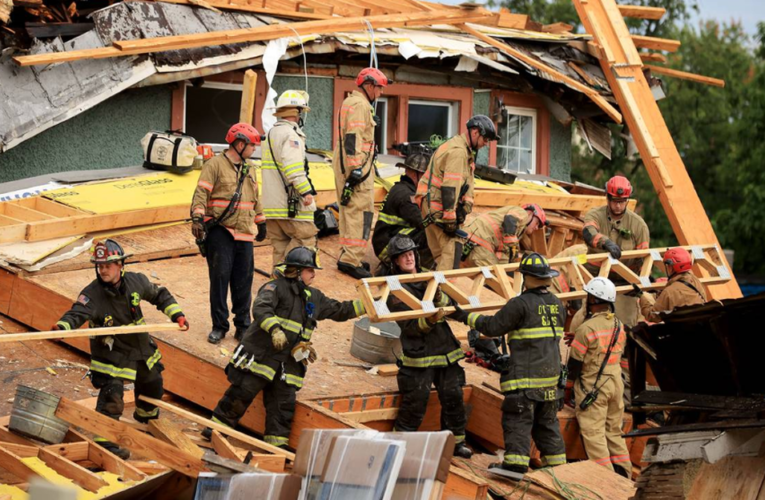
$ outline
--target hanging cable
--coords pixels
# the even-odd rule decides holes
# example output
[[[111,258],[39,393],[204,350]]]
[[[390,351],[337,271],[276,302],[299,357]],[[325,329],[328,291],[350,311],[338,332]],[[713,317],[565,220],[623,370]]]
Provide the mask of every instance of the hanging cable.
[[[367,27],[370,35],[370,67],[378,68],[378,61],[376,51],[375,41],[374,36],[374,30],[371,24],[367,19],[363,19],[363,20]]]
[[[302,37],[299,34],[293,27],[288,24],[287,27],[289,27],[295,34],[299,43],[300,43],[302,53],[304,69],[305,83],[305,92],[308,93],[308,82],[307,63],[306,54],[304,46],[302,41]]]

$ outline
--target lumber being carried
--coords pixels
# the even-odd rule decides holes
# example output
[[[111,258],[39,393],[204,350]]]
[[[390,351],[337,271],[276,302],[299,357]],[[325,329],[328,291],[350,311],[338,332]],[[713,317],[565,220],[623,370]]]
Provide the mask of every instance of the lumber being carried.
[[[94,328],[89,328],[74,330],[57,330],[25,333],[5,334],[0,336],[0,343],[7,342],[37,340],[64,339],[113,335],[120,335],[140,333],[154,333],[170,331],[184,331],[188,329],[181,328],[175,323],[168,323],[166,324],[150,324],[112,327]]]
[[[479,312],[499,309],[522,291],[523,278],[519,270],[519,263],[494,266],[363,279],[356,286],[371,322],[381,322],[407,320],[431,316],[437,312],[433,302],[437,289],[445,293],[466,311]],[[582,299],[587,296],[582,287],[596,276],[607,277],[613,271],[630,284],[616,287],[618,295],[634,291],[633,284],[645,291],[661,290],[667,283],[650,281],[650,277],[653,267],[662,263],[664,254],[669,248],[624,251],[620,260],[613,259],[609,254],[587,254],[571,257],[549,259],[550,265],[561,272],[566,277],[570,291],[556,294],[562,301]],[[731,280],[731,274],[722,257],[722,252],[718,245],[683,246],[694,258],[694,272],[703,284],[710,285],[725,283]],[[426,282],[428,287],[421,301],[402,287],[402,283],[411,283]],[[411,311],[391,312],[385,304],[391,294],[410,307]],[[635,272],[621,261],[641,261],[639,274]],[[587,264],[599,267],[599,272],[595,275],[586,268]],[[445,307],[447,314],[454,311],[454,307]],[[700,270],[704,270],[710,276],[700,276]]]

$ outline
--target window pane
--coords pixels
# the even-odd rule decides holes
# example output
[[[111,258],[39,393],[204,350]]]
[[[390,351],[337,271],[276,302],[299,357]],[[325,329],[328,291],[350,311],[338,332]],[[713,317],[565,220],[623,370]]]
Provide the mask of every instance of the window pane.
[[[408,142],[423,141],[430,141],[431,135],[436,134],[444,138],[448,138],[449,128],[449,108],[445,106],[437,106],[425,104],[409,104],[408,133]]]
[[[380,154],[387,154],[386,144],[384,144],[384,132],[387,125],[387,101],[378,101],[376,107],[376,115],[381,118],[381,125],[375,129],[375,142],[378,148]]]
[[[532,154],[531,150],[522,150],[516,150],[519,158],[519,171],[531,173],[534,170],[531,164],[532,160]]]
[[[504,170],[514,171],[518,171],[518,150],[513,148],[497,147],[497,153],[498,165]]]
[[[239,115],[241,99],[241,91],[233,90],[188,86],[186,90],[186,133],[203,143],[225,143],[225,136],[230,126],[239,121]]]
[[[529,149],[533,147],[532,143],[533,133],[533,118],[526,116],[520,116],[521,124],[521,140],[520,144],[522,148],[525,148]]]

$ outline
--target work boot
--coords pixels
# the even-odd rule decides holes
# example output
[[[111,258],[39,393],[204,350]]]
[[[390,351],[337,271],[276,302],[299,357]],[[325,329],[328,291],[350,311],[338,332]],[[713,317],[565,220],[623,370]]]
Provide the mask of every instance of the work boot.
[[[158,419],[159,415],[159,410],[153,415],[143,415],[139,414],[137,407],[133,414],[133,419],[137,422],[143,424],[148,424],[150,420]]]
[[[243,337],[248,328],[246,327],[237,327],[235,333],[235,339],[240,342],[243,340]]]
[[[504,464],[506,463],[502,462],[498,463],[494,463],[489,465],[489,469],[501,469],[512,472],[517,473],[522,475],[528,472],[528,466]]]
[[[356,267],[346,263],[342,262],[338,262],[337,266],[340,271],[356,279],[361,279],[368,278],[372,277],[371,273],[362,266]]]
[[[209,333],[208,338],[208,342],[212,344],[217,344],[226,336],[226,332],[221,330],[215,329],[214,329]]]
[[[620,466],[615,466],[614,468],[615,472],[621,476],[631,480],[631,475],[629,471],[625,468]]]
[[[362,266],[367,272],[371,272],[371,267],[369,263],[365,261],[362,261]]]
[[[209,427],[205,427],[201,432],[201,436],[206,439],[209,440],[211,440],[212,434],[213,429]]]
[[[117,445],[117,444],[110,441],[101,441],[96,443],[101,446],[111,453],[115,455],[123,460],[127,460],[130,456],[130,451]]]
[[[460,442],[455,445],[454,452],[454,456],[468,459],[472,457],[473,452],[464,442]]]

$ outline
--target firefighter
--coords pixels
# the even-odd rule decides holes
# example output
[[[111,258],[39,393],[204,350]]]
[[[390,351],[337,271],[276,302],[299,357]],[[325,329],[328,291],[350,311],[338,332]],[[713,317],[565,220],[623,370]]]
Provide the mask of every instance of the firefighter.
[[[357,279],[371,277],[369,264],[363,261],[371,232],[374,213],[374,188],[376,148],[374,140],[377,118],[374,113],[374,105],[389,82],[386,76],[376,68],[364,68],[358,75],[355,81],[360,90],[353,91],[343,102],[338,117],[338,142],[334,150],[332,163],[335,177],[337,198],[340,202],[339,226],[341,251],[337,266],[340,271]]]
[[[619,259],[623,251],[648,249],[650,241],[649,230],[643,219],[633,211],[626,208],[633,190],[629,180],[622,176],[614,176],[606,183],[607,205],[592,209],[585,214],[583,233],[583,237],[590,254],[607,252],[615,259]],[[639,311],[637,298],[633,296],[619,295],[616,300],[616,314],[626,326],[631,327],[637,323]],[[642,259],[630,259],[622,262],[635,272],[639,273]],[[608,277],[617,285],[627,284],[626,280],[612,271]],[[598,274],[600,265],[587,264],[587,268],[594,275]]]
[[[258,195],[256,172],[247,161],[261,140],[260,133],[248,123],[237,123],[230,128],[225,139],[231,147],[207,161],[203,167],[192,201],[192,232],[207,260],[209,270],[212,329],[208,336],[208,342],[217,344],[225,337],[229,329],[227,298],[229,285],[231,289],[232,309],[236,329],[235,338],[240,339],[251,323],[250,312],[252,282],[254,270],[253,241],[263,241],[267,234],[266,221]]]
[[[425,415],[432,385],[436,388],[441,406],[441,426],[455,435],[454,455],[469,459],[473,453],[465,444],[466,416],[462,388],[465,384],[465,372],[458,362],[466,356],[445,319],[443,308],[436,313],[430,317],[397,322],[401,330],[402,355],[398,362],[399,370],[397,380],[402,399],[393,431],[414,432],[418,430]],[[396,235],[390,242],[388,249],[390,260],[389,275],[420,273],[417,245],[408,236]],[[401,283],[404,289],[421,301],[424,296],[428,283]],[[391,313],[410,310],[408,306],[395,296],[389,296],[387,303]],[[450,304],[449,297],[438,289],[433,300],[435,307],[442,308]]]
[[[467,215],[472,211],[475,161],[475,156],[479,150],[490,142],[498,139],[493,122],[485,115],[475,115],[467,123],[467,133],[461,134],[446,141],[432,155],[427,171],[418,184],[416,198],[421,207],[421,212],[426,224],[426,235],[429,249],[437,263],[437,271],[459,268],[462,251],[462,242],[456,235]]]
[[[615,315],[616,287],[608,278],[596,277],[583,286],[587,293],[586,320],[576,329],[571,346],[565,394],[565,403],[571,406],[577,403],[575,410],[586,452],[589,459],[620,474],[627,478],[631,478],[631,460],[625,441],[622,437],[623,400],[624,386],[621,375],[620,360],[625,345],[626,335],[622,323]]]
[[[411,238],[420,250],[420,266],[426,269],[433,268],[433,260],[427,245],[422,217],[419,206],[414,202],[414,198],[417,185],[427,167],[429,156],[422,153],[415,153],[408,156],[404,163],[397,163],[396,167],[405,168],[405,173],[391,188],[384,201],[375,226],[372,241],[373,247],[376,255],[383,265],[389,265],[388,245],[393,236],[400,234]]]
[[[296,403],[296,393],[303,385],[308,363],[317,360],[317,354],[311,343],[311,337],[318,321],[326,319],[341,322],[363,315],[365,311],[360,300],[340,302],[327,297],[319,290],[310,286],[319,267],[316,251],[305,247],[296,247],[289,252],[284,261],[285,270],[280,278],[267,282],[259,291],[253,307],[254,321],[235,350],[226,371],[230,386],[213,411],[213,421],[234,428],[258,393],[263,390],[266,411],[265,442],[286,449]],[[209,439],[212,431],[208,428],[202,434]]]
[[[519,269],[523,276],[524,292],[510,300],[495,316],[487,316],[476,313],[467,313],[456,306],[457,311],[450,316],[489,337],[502,337],[506,335],[512,356],[504,357],[504,366],[500,377],[501,389],[504,394],[502,422],[505,442],[504,462],[495,465],[507,470],[522,474],[528,470],[530,446],[532,437],[548,467],[563,464],[567,461],[556,412],[562,403],[562,394],[557,394],[563,385],[559,342],[563,332],[566,311],[560,300],[548,290],[559,273],[551,268],[547,259],[537,253],[531,253],[521,260]]]
[[[155,285],[143,274],[124,271],[124,262],[127,257],[119,244],[110,238],[95,245],[91,259],[96,269],[96,279],[84,288],[73,305],[50,330],[72,330],[78,328],[87,321],[90,327],[107,327],[145,324],[140,304],[142,300],[148,301],[184,329],[188,330],[189,324],[176,300],[166,288]],[[159,408],[139,399],[140,395],[160,399],[163,393],[161,354],[148,332],[110,336],[95,336],[90,338],[91,361],[89,373],[93,387],[99,390],[96,406],[96,411],[118,421],[124,409],[124,381],[134,382],[136,407],[132,418],[143,424],[159,417]],[[120,458],[127,459],[131,452],[104,438],[96,437],[94,441]]]
[[[691,273],[692,265],[692,259],[690,253],[682,247],[666,250],[663,259],[669,281],[656,299],[651,293],[640,293],[640,302],[641,312],[647,321],[654,322],[660,322],[661,318],[658,314],[663,312],[668,313],[679,307],[706,303],[707,299],[703,284]]]
[[[309,111],[307,93],[297,90],[286,90],[278,99],[274,115],[279,119],[266,136],[266,143],[262,147],[263,212],[266,217],[268,233],[273,249],[272,265],[274,266],[283,261],[287,252],[298,246],[315,247],[318,229],[314,224],[314,214],[316,207],[313,196],[315,192],[308,177],[307,162],[305,152],[306,137],[302,129],[303,115]]]
[[[508,206],[492,211],[476,215],[466,226],[465,230],[469,235],[463,250],[462,259],[466,262],[465,267],[481,267],[512,262],[518,254],[520,240],[524,235],[530,236],[539,229],[543,230],[547,223],[546,214],[540,206],[535,204],[527,204],[523,206]]]

